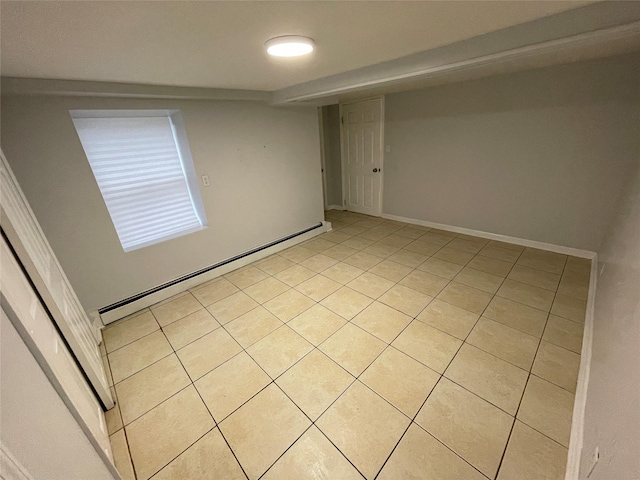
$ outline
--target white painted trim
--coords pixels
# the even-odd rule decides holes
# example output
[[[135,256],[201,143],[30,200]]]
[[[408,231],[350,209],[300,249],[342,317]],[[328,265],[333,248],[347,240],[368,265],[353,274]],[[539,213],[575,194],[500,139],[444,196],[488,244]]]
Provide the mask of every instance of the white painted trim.
[[[590,280],[581,354],[581,359],[573,410],[569,448],[566,471],[564,480],[578,480],[584,439],[584,424],[591,363],[595,307],[595,299],[597,287],[598,268],[597,255],[592,260],[590,275]]]
[[[325,211],[328,209],[328,196],[326,174],[326,164],[325,141],[325,134],[324,130],[323,121],[324,116],[323,114],[322,107],[317,107],[318,117],[318,122],[320,142],[321,171],[322,175],[323,195],[323,201]]]
[[[326,208],[327,211],[332,210],[338,210],[343,211],[345,210],[344,206],[336,205],[328,205]]]
[[[0,443],[0,477],[3,480],[35,480],[26,469],[11,453],[4,443]]]
[[[237,269],[298,244],[321,234],[331,229],[331,223],[322,221],[323,226],[279,243],[209,271],[197,276],[167,287],[128,304],[100,315],[102,322],[105,326],[120,319],[185,291]]]
[[[523,246],[583,258],[593,259],[597,256],[596,252],[568,247],[532,240],[487,232],[465,228],[416,219],[383,213],[380,217],[388,219],[418,225],[450,231],[479,237]]]

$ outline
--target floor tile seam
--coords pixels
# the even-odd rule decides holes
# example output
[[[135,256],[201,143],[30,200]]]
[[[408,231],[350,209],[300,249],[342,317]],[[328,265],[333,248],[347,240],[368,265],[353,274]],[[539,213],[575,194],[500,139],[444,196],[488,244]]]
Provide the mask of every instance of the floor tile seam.
[[[140,340],[152,334],[157,332],[163,328],[159,326],[158,325],[158,329],[154,330],[143,335],[127,343],[126,343],[111,351],[107,351],[106,355],[103,356],[106,356],[112,354],[125,347],[131,345],[139,340]],[[105,345],[105,350],[106,348],[106,343]]]
[[[540,430],[521,418],[516,417],[515,420],[520,422],[524,424],[541,435],[545,437],[553,442],[558,446],[563,448],[568,451],[569,447],[564,445],[557,440],[556,440]]]
[[[171,347],[171,352],[157,359],[151,363],[145,366],[125,377],[121,379],[117,382],[113,381],[114,390],[116,385],[121,383],[126,380],[132,377],[138,373],[166,358],[176,353],[169,343],[170,349]],[[109,362],[109,367],[112,373],[113,371],[110,363],[111,363],[109,359],[107,359]],[[113,372],[112,377],[113,379]]]
[[[524,264],[522,263],[517,263],[517,265],[530,268],[532,269],[551,274],[558,275],[562,276],[562,272],[564,271],[564,266],[566,263],[566,258],[560,273],[557,273],[557,271],[551,271],[547,269],[541,268],[541,267],[536,265],[536,266]],[[564,256],[568,257],[568,254]]]
[[[147,307],[130,314],[111,322],[104,326],[101,330],[102,333],[114,329],[118,327],[126,324],[131,321],[136,319],[144,314],[148,312],[151,313],[150,307]],[[157,324],[157,321],[154,314],[153,316],[153,317]]]

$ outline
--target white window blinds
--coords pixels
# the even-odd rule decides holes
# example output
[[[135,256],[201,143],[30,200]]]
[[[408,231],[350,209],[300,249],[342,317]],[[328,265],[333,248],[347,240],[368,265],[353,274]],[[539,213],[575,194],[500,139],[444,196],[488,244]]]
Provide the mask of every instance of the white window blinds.
[[[161,116],[72,118],[124,251],[129,251],[202,229],[206,224],[204,213],[197,208],[201,204],[196,180],[190,182],[185,167],[183,154],[185,150],[178,144],[175,126],[170,115]]]

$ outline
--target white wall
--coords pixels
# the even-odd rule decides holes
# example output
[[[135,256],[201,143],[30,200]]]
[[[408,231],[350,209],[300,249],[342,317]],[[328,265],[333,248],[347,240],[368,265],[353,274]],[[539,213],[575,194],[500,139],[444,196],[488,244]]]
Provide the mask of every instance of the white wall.
[[[323,121],[323,135],[325,162],[325,170],[327,189],[327,201],[328,205],[342,206],[342,181],[341,158],[340,125],[340,118],[339,107],[337,104],[322,107]]]
[[[385,153],[385,168],[383,209],[385,213],[594,251],[598,249],[620,193],[620,187],[628,176],[640,143],[640,55],[628,56],[557,66],[386,96],[385,144],[391,145],[391,153]]]
[[[595,448],[599,447],[601,457],[589,480],[635,480],[640,478],[640,235],[640,151],[637,151],[635,168],[631,173],[623,199],[618,207],[599,254],[599,269],[604,268],[598,280],[595,306],[591,369],[587,394],[583,448],[581,461],[580,478],[586,479],[589,459]]]
[[[317,116],[315,108],[274,108],[254,102],[122,99],[33,96],[4,96],[2,100],[2,128],[1,146],[45,233],[86,310],[96,309],[316,224],[323,219],[323,206]],[[210,175],[211,186],[201,190],[209,227],[202,231],[128,253],[123,251],[69,115],[70,109],[178,109],[182,112],[197,175]]]
[[[0,421],[2,426],[0,437],[2,444],[31,476],[35,480],[108,480],[114,478],[105,465],[51,384],[9,320],[2,309],[0,313],[1,329],[0,337],[1,367],[1,410]]]

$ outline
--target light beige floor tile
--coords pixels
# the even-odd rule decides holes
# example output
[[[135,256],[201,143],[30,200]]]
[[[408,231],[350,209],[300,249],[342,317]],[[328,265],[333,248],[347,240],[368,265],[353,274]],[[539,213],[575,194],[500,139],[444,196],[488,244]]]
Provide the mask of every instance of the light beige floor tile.
[[[455,277],[463,267],[457,264],[438,259],[439,258],[430,257],[423,263],[417,267],[419,270],[428,272],[450,280]]]
[[[409,424],[410,420],[361,383],[356,381],[320,418],[316,423],[317,427],[326,435],[364,475],[368,479],[373,479],[378,472]]]
[[[114,434],[110,436],[110,441],[115,465],[123,480],[135,480],[135,476],[128,448],[124,430],[120,429]]]
[[[215,420],[221,421],[271,382],[270,378],[255,362],[247,353],[242,352],[205,375],[195,382],[195,386]]]
[[[380,240],[380,243],[400,248],[402,248],[412,242],[412,239],[396,234],[392,234]]]
[[[361,269],[364,270],[368,270],[382,261],[382,259],[373,255],[363,252],[359,252],[344,260],[344,263],[346,263]]]
[[[522,252],[525,248],[524,246],[518,245],[511,243],[504,242],[493,240],[491,240],[488,245],[508,249],[514,250],[520,252]]]
[[[332,227],[334,230],[338,230],[347,234],[352,235],[358,235],[368,229],[354,224],[353,223],[349,224],[339,225],[343,222],[332,222]]]
[[[474,256],[474,254],[451,248],[447,247],[443,247],[434,254],[433,257],[436,258],[463,266],[467,264]]]
[[[279,255],[273,255],[262,261],[257,264],[257,266],[259,269],[270,275],[275,275],[291,267],[295,266],[295,263],[290,260]]]
[[[343,245],[354,249],[359,251],[367,247],[375,242],[362,237],[354,236],[342,242]]]
[[[549,317],[542,339],[548,342],[565,348],[579,354],[581,353],[584,325],[580,323],[574,322],[552,314]]]
[[[407,275],[414,269],[389,260],[384,261],[379,263],[369,270],[372,273],[379,276],[391,281],[395,282],[399,281]]]
[[[444,375],[455,382],[512,415],[516,414],[527,380],[528,374],[527,372],[490,354],[476,348],[468,344],[464,344],[447,369]]]
[[[579,299],[558,293],[555,297],[551,310],[551,313],[570,320],[584,324],[585,320],[587,302]]]
[[[265,303],[264,306],[266,308],[277,317],[284,322],[287,322],[314,305],[316,302],[294,289],[290,289],[284,293]]]
[[[284,283],[272,277],[270,277],[245,289],[244,292],[254,299],[260,304],[262,304],[287,291],[290,287]]]
[[[322,275],[317,275],[305,281],[295,287],[298,291],[314,300],[314,301],[319,302],[340,288],[341,284]]]
[[[238,292],[207,307],[207,309],[221,325],[223,325],[229,322],[255,308],[259,305],[256,301],[243,292]]]
[[[387,343],[391,343],[395,338],[412,320],[412,318],[390,307],[379,302],[374,302],[353,319],[352,323],[358,326]]]
[[[540,339],[484,317],[481,317],[470,334],[466,341],[470,344],[475,346],[525,370],[530,370]]]
[[[269,277],[269,275],[263,271],[253,266],[249,266],[244,268],[236,270],[225,275],[224,277],[240,289],[244,289]]]
[[[377,300],[400,311],[412,317],[417,316],[430,302],[434,298],[401,285],[396,285],[389,290]]]
[[[325,340],[345,324],[346,320],[337,314],[319,304],[318,303],[289,322],[288,325],[308,341],[317,346]]]
[[[371,298],[376,299],[388,290],[395,285],[395,283],[387,279],[374,274],[370,272],[365,272],[354,280],[348,283],[347,286]]]
[[[380,243],[375,243],[364,249],[363,250],[364,253],[368,253],[377,256],[381,258],[387,258],[399,250],[401,249],[395,246],[387,245]]]
[[[317,254],[300,263],[303,266],[317,273],[319,273],[337,263],[338,263],[338,260],[321,254]]]
[[[417,317],[417,319],[462,340],[466,338],[476,323],[479,318],[479,315],[455,306],[438,299],[434,299]]]
[[[317,238],[309,241],[304,244],[304,247],[317,253],[324,251],[334,246],[334,243]]]
[[[431,243],[425,241],[421,238],[411,243],[404,248],[405,250],[427,256],[433,255],[435,253],[441,248],[441,246]]]
[[[126,427],[126,433],[131,454],[136,473],[138,479],[147,479],[171,461],[208,431],[215,427],[215,423],[193,386],[189,386],[132,423]]]
[[[565,265],[567,257],[566,255],[529,248],[526,248],[518,260],[518,264],[543,270],[555,274],[561,274]]]
[[[114,407],[107,411],[105,411],[105,421],[107,426],[107,430],[110,436],[111,435],[123,428],[123,424],[120,407],[120,402],[117,398],[116,393],[114,387],[110,387],[110,391],[115,403]]]
[[[412,252],[408,250],[402,249],[389,257],[389,260],[398,263],[405,265],[412,268],[418,267],[421,264],[426,260],[427,260],[428,256],[417,252]]]
[[[548,312],[551,308],[554,298],[554,292],[510,279],[506,279],[498,291],[496,295],[505,298]]]
[[[486,240],[467,240],[460,238],[456,238],[447,244],[447,247],[456,249],[470,253],[476,254],[489,242]]]
[[[491,301],[483,315],[488,318],[539,338],[543,335],[548,313],[505,298],[496,296]]]
[[[447,244],[454,239],[456,235],[455,233],[437,229],[431,229],[430,231],[424,234],[420,240],[432,243],[436,245],[443,246]]]
[[[468,266],[477,270],[478,270],[505,278],[513,267],[513,263],[507,262],[497,259],[481,255],[478,255],[469,262]]]
[[[325,479],[358,480],[363,479],[360,474],[316,427],[312,426],[272,467],[262,478],[266,480],[312,480]]]
[[[346,263],[341,262],[334,265],[323,272],[323,275],[335,281],[344,285],[350,282],[358,277],[364,273],[364,270],[358,268],[353,266]]]
[[[341,244],[338,244],[328,249],[323,252],[324,255],[339,261],[341,261],[358,252],[358,250],[349,247]]]
[[[283,322],[271,313],[261,306],[259,306],[225,325],[227,331],[243,348],[247,348],[283,325]]]
[[[415,421],[442,442],[490,478],[495,478],[512,425],[513,418],[489,403],[442,377],[418,414]]]
[[[414,239],[414,240],[422,236],[429,231],[429,227],[425,227],[416,225],[408,225],[396,231],[396,235],[404,236],[408,238]]]
[[[566,464],[568,451],[564,447],[520,422],[516,420],[497,480],[563,480],[565,476]]]
[[[413,321],[396,339],[392,344],[393,346],[429,367],[442,374],[460,347],[462,342],[458,339],[418,321]]]
[[[220,327],[220,325],[207,310],[203,309],[187,316],[163,328],[164,333],[174,349],[177,350],[210,332]]]
[[[104,329],[102,333],[106,351],[110,353],[117,349],[153,332],[160,328],[152,313],[147,310],[140,314],[121,320],[110,326]]]
[[[365,370],[382,351],[386,347],[385,343],[351,323],[347,323],[318,347],[319,349],[353,375],[358,376]]]
[[[250,479],[255,479],[261,476],[296,439],[312,424],[305,416],[281,391],[276,385],[272,383],[222,422],[219,427]]]
[[[325,240],[330,241],[337,244],[340,244],[349,239],[353,237],[353,235],[338,231],[333,231],[324,235],[323,238]]]
[[[239,291],[238,287],[224,278],[220,277],[209,283],[204,286],[197,287],[191,291],[194,296],[202,305],[207,306],[223,299]]]
[[[286,250],[279,252],[279,255],[296,263],[299,263],[309,258],[316,253],[308,249],[303,246],[295,246]]]
[[[240,352],[242,348],[224,329],[219,328],[184,347],[176,352],[179,358],[193,382],[194,381]]]
[[[565,271],[558,287],[558,293],[586,301],[588,297],[589,287],[589,275],[584,276]]]
[[[358,233],[358,237],[363,238],[377,242],[389,234],[388,232],[384,231],[379,231],[371,229],[363,231],[359,235]]]
[[[566,390],[531,374],[518,413],[517,418],[528,425],[568,448],[570,436],[574,401],[574,395]]]
[[[580,363],[580,355],[542,340],[531,371],[532,373],[565,389],[575,393]]]
[[[377,478],[381,480],[417,479],[433,480],[486,480],[486,478],[476,470],[416,424],[412,424],[402,439]]]
[[[289,327],[284,325],[247,349],[247,353],[274,379],[303,357],[314,348],[311,344]]]
[[[215,428],[204,436],[154,476],[152,480],[206,480],[213,479],[236,480],[246,479],[239,464],[220,433],[219,429]]]
[[[106,355],[101,358],[108,384],[111,387],[114,383],[108,358]]]
[[[320,302],[322,305],[340,315],[345,319],[350,320],[356,315],[366,308],[374,300],[348,287],[343,287]]]
[[[152,312],[161,327],[163,327],[202,308],[202,306],[191,293],[185,292],[168,302],[160,304],[161,305],[151,307]]]
[[[315,272],[306,268],[301,265],[294,265],[294,266],[283,271],[275,275],[275,278],[292,287],[294,287],[299,284],[315,276]]]
[[[492,258],[511,263],[514,264],[521,254],[521,251],[514,250],[509,248],[505,248],[498,246],[494,244],[489,244],[482,249],[478,254],[484,256]]]
[[[439,374],[396,349],[391,347],[386,349],[367,369],[360,377],[360,380],[392,404],[406,415],[411,418],[416,414],[429,394],[440,378]]]
[[[108,355],[109,362],[114,383],[117,383],[157,361],[173,352],[172,348],[161,331],[157,331],[123,347]]]
[[[488,293],[469,286],[452,281],[440,293],[437,298],[446,302],[477,314],[481,314],[492,299],[492,295]]]
[[[459,283],[476,288],[491,294],[495,294],[505,278],[495,275],[471,268],[467,266],[456,276],[454,280]]]
[[[591,265],[592,261],[586,258],[581,258],[569,256],[567,260],[563,274],[573,274],[581,277],[588,280],[590,276]]]
[[[319,350],[315,349],[275,381],[278,385],[303,411],[314,422],[346,389],[354,380],[352,376]]]
[[[560,279],[560,275],[555,274],[544,271],[519,264],[516,264],[508,275],[508,278],[524,283],[556,292]]]
[[[448,280],[424,271],[419,270],[415,270],[399,281],[400,284],[429,296],[434,297],[450,282]]]
[[[124,424],[127,425],[146,413],[191,383],[187,374],[175,354],[164,358],[117,384],[116,389]]]

